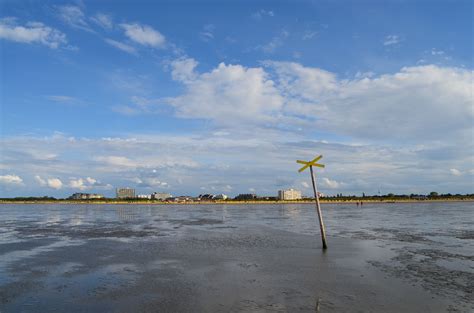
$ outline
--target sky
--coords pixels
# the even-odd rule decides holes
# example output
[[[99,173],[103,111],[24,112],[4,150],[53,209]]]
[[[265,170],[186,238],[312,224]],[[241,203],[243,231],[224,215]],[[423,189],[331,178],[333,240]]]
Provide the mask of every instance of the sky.
[[[117,187],[133,187],[140,194],[163,192],[180,195],[253,193],[274,196],[279,189],[294,188],[311,195],[309,172],[298,173],[297,159],[309,160],[320,154],[326,167],[315,172],[319,188],[324,194],[424,194],[434,191],[441,193],[474,193],[473,2],[448,0],[322,1],[12,1],[0,0],[0,197],[29,196],[66,197],[76,192],[99,193],[112,197]]]

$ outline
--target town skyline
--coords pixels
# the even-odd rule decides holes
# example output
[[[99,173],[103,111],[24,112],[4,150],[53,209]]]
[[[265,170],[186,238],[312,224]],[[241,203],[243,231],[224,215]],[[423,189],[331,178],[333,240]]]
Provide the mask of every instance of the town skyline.
[[[76,192],[112,194],[118,186],[129,186],[146,193],[158,190],[175,194],[220,193],[235,195],[242,193],[270,194],[279,189],[292,187],[311,195],[311,182],[306,175],[298,173],[297,159],[309,160],[322,153],[327,168],[316,170],[319,190],[327,194],[427,194],[434,190],[443,193],[472,193],[474,177],[473,104],[472,83],[473,79],[472,38],[472,3],[467,1],[385,1],[378,3],[344,1],[256,2],[203,3],[133,2],[86,1],[1,1],[0,30],[1,68],[0,197],[35,196],[47,195],[62,198]]]
[[[122,188],[116,188],[114,193],[107,194],[91,192],[76,192],[70,195],[63,197],[54,197],[50,195],[33,196],[29,195],[14,197],[0,197],[1,201],[28,201],[57,200],[110,200],[114,199],[123,200],[156,200],[163,201],[173,199],[175,200],[184,198],[191,201],[224,200],[291,200],[314,199],[314,195],[303,194],[300,190],[292,188],[277,190],[275,194],[267,194],[245,193],[234,194],[212,193],[191,193],[185,194],[183,193],[171,194],[167,192],[156,191],[149,194],[136,192],[137,190],[127,187]],[[400,199],[423,200],[433,199],[436,200],[448,199],[473,201],[474,193],[446,193],[434,191],[424,194],[395,194],[391,192],[373,194],[362,192],[362,194],[346,194],[342,193],[330,194],[326,194],[318,191],[319,198],[336,199],[340,198],[348,200],[363,199]],[[123,196],[119,195],[118,189],[129,189],[133,190],[133,195]],[[285,191],[290,191],[295,194],[286,197],[281,194]]]

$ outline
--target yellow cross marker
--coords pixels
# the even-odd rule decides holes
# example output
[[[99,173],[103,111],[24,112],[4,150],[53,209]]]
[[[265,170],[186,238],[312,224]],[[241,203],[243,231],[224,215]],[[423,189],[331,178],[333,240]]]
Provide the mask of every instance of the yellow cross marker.
[[[300,172],[301,172],[308,168],[308,167],[313,166],[324,168],[326,166],[323,164],[319,164],[315,162],[319,161],[322,157],[322,155],[320,155],[311,161],[307,161],[297,160],[296,162],[300,164],[305,164],[305,166],[304,166],[297,171]]]
[[[315,163],[322,158],[322,154],[310,161],[305,161],[299,160],[295,161],[300,164],[304,164],[304,166],[299,169],[298,172],[302,172],[309,167],[310,171],[313,189],[314,194],[316,202],[316,208],[318,215],[320,227],[321,236],[323,249],[327,249],[327,245],[326,238],[325,229],[323,220],[321,210],[315,176],[313,172],[313,166],[323,168],[326,166],[323,164]]]

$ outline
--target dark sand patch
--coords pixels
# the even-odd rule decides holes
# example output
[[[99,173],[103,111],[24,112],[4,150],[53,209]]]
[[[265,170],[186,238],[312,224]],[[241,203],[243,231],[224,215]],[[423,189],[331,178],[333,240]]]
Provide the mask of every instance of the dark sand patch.
[[[426,289],[431,291],[435,295],[453,299],[460,305],[458,307],[450,306],[449,311],[456,311],[467,312],[474,309],[473,305],[474,273],[468,269],[463,268],[463,270],[449,269],[444,263],[441,267],[439,262],[447,263],[450,260],[456,260],[456,265],[459,266],[459,260],[463,260],[469,262],[474,265],[474,256],[468,256],[449,253],[434,249],[418,249],[405,247],[402,249],[397,249],[397,256],[392,258],[392,262],[382,262],[372,261],[371,264],[380,268],[391,275],[420,284]]]

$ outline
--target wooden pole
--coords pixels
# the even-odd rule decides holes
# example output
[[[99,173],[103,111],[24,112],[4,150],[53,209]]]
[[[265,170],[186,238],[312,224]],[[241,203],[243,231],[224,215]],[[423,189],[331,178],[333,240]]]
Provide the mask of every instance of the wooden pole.
[[[318,193],[312,166],[310,166],[310,170],[312,182],[313,189],[316,201],[316,207],[318,215],[320,227],[321,237],[322,239],[323,249],[327,249],[327,245],[326,238],[324,223],[322,217]]]

